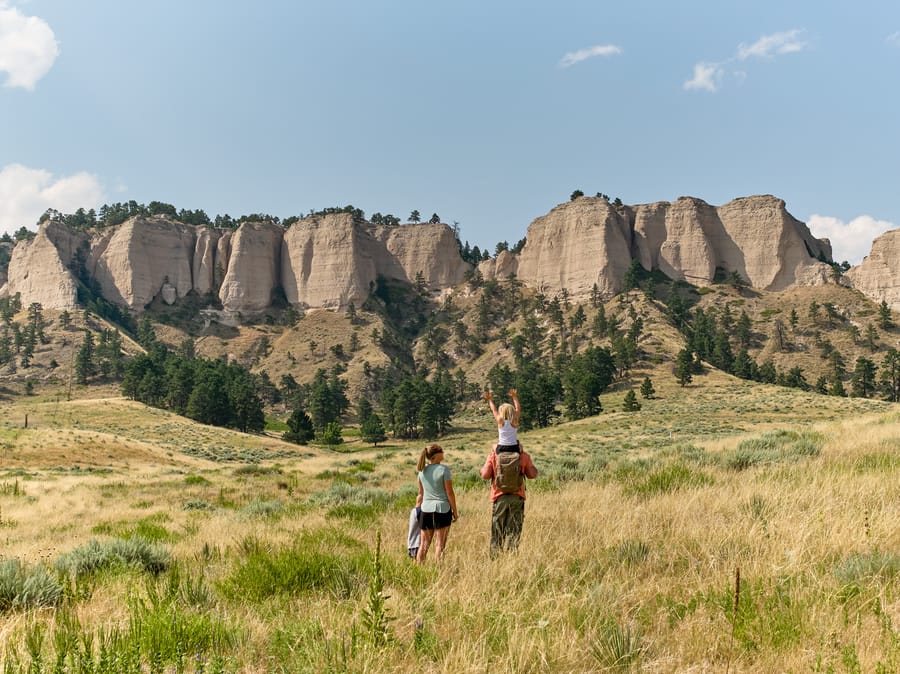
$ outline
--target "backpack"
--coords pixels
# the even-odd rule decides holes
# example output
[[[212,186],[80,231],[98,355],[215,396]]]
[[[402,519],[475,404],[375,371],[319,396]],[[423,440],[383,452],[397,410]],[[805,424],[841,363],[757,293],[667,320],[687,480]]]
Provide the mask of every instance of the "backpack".
[[[496,454],[496,465],[494,482],[497,488],[505,494],[509,494],[518,492],[522,485],[523,480],[521,470],[521,454],[517,451],[498,451]]]

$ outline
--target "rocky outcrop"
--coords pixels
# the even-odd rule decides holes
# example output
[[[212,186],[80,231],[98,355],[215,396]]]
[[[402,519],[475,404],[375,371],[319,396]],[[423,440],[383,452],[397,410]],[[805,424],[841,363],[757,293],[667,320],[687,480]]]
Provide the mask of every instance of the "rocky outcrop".
[[[718,256],[718,265],[728,271],[737,270],[753,287],[773,291],[781,291],[796,285],[819,285],[827,283],[832,271],[830,266],[821,262],[818,258],[830,260],[832,255],[830,242],[814,238],[807,226],[788,213],[783,200],[767,195],[736,199],[716,209],[723,226],[711,239]]]
[[[86,242],[84,237],[70,230],[64,225],[54,221],[45,221],[32,240],[19,242],[14,249],[9,264],[6,284],[0,294],[20,294],[22,305],[26,307],[33,303],[40,303],[44,308],[67,309],[77,306],[77,280],[70,269],[75,266],[77,252]]]
[[[386,266],[380,243],[365,229],[355,224],[351,214],[342,213],[311,217],[294,223],[285,233],[281,256],[281,282],[288,303],[305,307],[319,307],[338,308],[353,303],[360,305],[370,293],[370,284],[375,282],[379,267]]]
[[[485,280],[499,280],[516,276],[518,272],[518,256],[508,251],[504,250],[499,253],[496,257],[481,261],[478,265],[478,270],[482,275]]]
[[[219,294],[224,310],[228,312],[259,312],[270,306],[273,297],[273,293],[280,283],[280,254],[284,232],[283,228],[274,223],[243,223],[234,233],[230,240],[230,251],[227,268]]]
[[[285,232],[282,254],[281,282],[288,302],[305,307],[339,308],[365,301],[378,277],[415,283],[420,274],[428,289],[439,290],[461,283],[469,266],[460,257],[457,241],[451,229],[443,224],[413,224],[396,227],[374,226],[354,220],[351,214],[339,213],[310,217],[295,223]]]
[[[222,317],[233,321],[267,310],[279,288],[289,303],[301,307],[341,308],[365,302],[379,276],[442,291],[461,283],[470,266],[462,260],[454,232],[444,224],[413,224],[396,227],[375,226],[346,213],[334,213],[298,220],[287,230],[273,223],[246,223],[234,231],[183,225],[161,217],[134,218],[117,227],[96,231],[89,243],[57,222],[46,223],[32,242],[19,244],[13,252],[6,292],[22,292],[24,301],[38,301],[49,306],[75,306],[76,284],[70,270],[79,245],[89,248],[85,270],[94,277],[106,299],[140,312],[154,297],[173,304],[192,291],[200,295],[217,293],[224,310]],[[531,222],[523,249],[517,255],[506,251],[478,265],[485,279],[517,278],[526,285],[554,293],[564,288],[574,297],[586,297],[596,289],[608,297],[620,291],[626,271],[635,259],[647,270],[658,269],[670,277],[700,285],[711,284],[720,272],[736,272],[753,287],[770,290],[829,282],[832,268],[816,259],[831,259],[830,243],[813,237],[806,226],[787,213],[784,202],[770,195],[737,199],[718,208],[691,197],[636,206],[612,205],[604,198],[583,197],[561,205]],[[887,287],[864,268],[850,275],[876,293]],[[868,266],[889,265],[890,254],[874,252]]]
[[[582,197],[557,207],[545,215],[534,220],[528,228],[526,243],[520,255],[517,267],[518,278],[526,285],[556,292],[564,288],[574,296],[587,296],[595,284],[601,293],[611,295],[620,291],[623,277],[631,262],[629,222],[603,198]]]
[[[714,280],[717,269],[737,273],[754,288],[778,291],[796,285],[814,285],[827,283],[831,269],[816,258],[831,259],[830,244],[825,240],[815,239],[805,225],[786,212],[784,201],[770,196],[757,196],[738,199],[719,207],[714,207],[699,199],[684,197],[672,203],[660,202],[634,207],[634,240],[635,256],[645,269],[658,269],[670,277],[696,284],[708,284]]]
[[[848,270],[845,275],[854,288],[876,302],[886,302],[892,310],[900,310],[900,228],[882,234],[874,240],[870,253],[864,259],[861,264]]]
[[[382,242],[386,250],[386,255],[380,255],[377,259],[378,273],[383,276],[414,283],[420,274],[428,289],[437,290],[455,285],[461,282],[470,266],[461,259],[458,242],[452,230],[445,224],[424,223],[392,227],[379,227],[374,230],[375,237]]]
[[[227,264],[227,254],[223,256],[217,255],[218,244],[222,236],[222,231],[208,227],[201,227],[196,230],[196,240],[193,255],[192,267],[193,289],[200,295],[206,295],[215,291],[217,286],[216,269],[219,264],[220,274],[217,280],[222,280]],[[225,264],[220,261],[224,256]]]
[[[193,289],[192,266],[195,233],[194,228],[159,217],[135,217],[110,231],[103,231],[92,243],[88,268],[98,283],[105,299],[141,312],[158,295],[166,283],[174,287],[176,296],[183,297]]]

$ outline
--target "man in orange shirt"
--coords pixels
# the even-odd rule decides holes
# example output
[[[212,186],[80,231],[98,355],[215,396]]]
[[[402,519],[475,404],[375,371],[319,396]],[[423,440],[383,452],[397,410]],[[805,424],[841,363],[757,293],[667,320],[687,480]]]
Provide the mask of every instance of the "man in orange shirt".
[[[525,499],[525,478],[534,479],[539,474],[529,454],[523,451],[510,450],[498,453],[496,444],[488,456],[480,472],[482,478],[491,480],[490,499],[492,503],[492,518],[490,552],[492,557],[502,550],[517,550],[524,521]]]

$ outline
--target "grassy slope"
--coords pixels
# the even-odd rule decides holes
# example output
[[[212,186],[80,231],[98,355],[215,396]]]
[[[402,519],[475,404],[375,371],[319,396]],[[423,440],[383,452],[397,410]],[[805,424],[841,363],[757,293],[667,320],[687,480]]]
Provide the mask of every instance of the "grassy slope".
[[[616,625],[641,634],[635,659],[648,671],[827,671],[875,671],[900,669],[897,516],[899,414],[885,402],[824,397],[744,382],[713,372],[681,390],[663,364],[649,373],[659,393],[637,413],[620,412],[624,389],[605,394],[603,415],[523,435],[542,475],[531,484],[521,554],[491,562],[488,557],[489,511],[485,488],[475,474],[493,434],[486,413],[474,410],[459,418],[455,432],[444,440],[463,512],[441,565],[416,568],[404,558],[406,515],[414,497],[414,463],[420,443],[371,448],[350,445],[351,454],[285,445],[277,440],[206,427],[120,399],[5,403],[0,410],[0,530],[4,555],[33,564],[49,561],[89,540],[151,528],[185,568],[205,579],[214,598],[206,611],[237,627],[240,639],[227,653],[238,671],[324,671],[345,666],[352,671],[590,671],[607,664]],[[393,642],[383,648],[345,649],[367,603],[364,574],[348,595],[325,590],[291,590],[266,598],[233,592],[234,579],[253,545],[276,555],[304,536],[320,536],[326,548],[353,557],[352,540],[371,551],[376,530],[384,536],[384,563]],[[76,605],[85,628],[126,622],[121,597],[145,586],[134,574],[100,576]],[[726,461],[745,443],[777,428],[812,434],[820,453],[757,452],[758,464],[738,471]],[[21,643],[32,620],[52,625],[53,612],[6,614],[0,648]],[[731,618],[735,569],[743,579],[737,621]],[[200,501],[210,509],[184,509]]]

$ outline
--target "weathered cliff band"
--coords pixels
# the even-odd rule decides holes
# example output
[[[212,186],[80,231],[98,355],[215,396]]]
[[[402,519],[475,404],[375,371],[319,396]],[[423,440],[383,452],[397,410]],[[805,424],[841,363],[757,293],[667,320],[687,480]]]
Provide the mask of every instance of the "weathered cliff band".
[[[85,251],[85,271],[96,281],[106,299],[139,312],[157,297],[170,304],[191,293],[216,296],[228,315],[254,315],[267,309],[280,294],[293,306],[336,308],[363,303],[380,277],[422,284],[436,292],[460,284],[471,267],[462,260],[453,230],[442,224],[411,224],[393,227],[376,226],[345,212],[307,217],[286,229],[274,223],[245,223],[233,231],[184,225],[162,217],[134,218],[117,227],[87,235],[71,232],[58,222],[45,222],[32,242],[22,242],[14,249],[4,293],[21,293],[23,303],[37,302],[52,308],[75,307],[78,283],[72,271],[79,246]],[[626,271],[635,259],[647,270],[659,269],[669,277],[701,285],[712,283],[718,271],[736,272],[754,288],[779,291],[795,285],[818,285],[830,280],[830,243],[814,238],[806,226],[787,212],[783,201],[769,195],[737,199],[718,208],[694,197],[635,206],[610,204],[605,198],[582,197],[558,206],[530,223],[524,248],[517,255],[506,251],[478,266],[486,278],[518,277],[525,285],[555,292],[565,288],[574,299],[588,296],[595,287],[607,297],[620,291]]]

